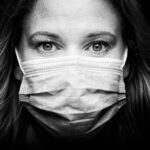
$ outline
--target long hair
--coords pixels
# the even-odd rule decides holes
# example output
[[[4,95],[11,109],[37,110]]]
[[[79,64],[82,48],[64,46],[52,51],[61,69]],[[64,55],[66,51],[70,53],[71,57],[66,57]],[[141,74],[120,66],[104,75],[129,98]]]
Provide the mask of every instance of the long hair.
[[[3,4],[3,8],[1,4],[1,8],[0,29],[0,139],[4,139],[8,133],[12,135],[13,136],[15,136],[17,131],[17,124],[15,124],[19,115],[20,109],[21,111],[21,106],[19,105],[18,96],[19,87],[20,83],[15,79],[14,75],[14,71],[17,65],[16,57],[14,52],[14,48],[18,45],[21,35],[22,27],[22,23],[24,19],[25,16],[30,12],[31,8],[33,5],[34,0],[8,0]]]
[[[150,79],[149,75],[150,69],[150,32],[143,16],[137,0],[109,0],[117,11],[121,19],[122,27],[122,34],[124,41],[127,45],[129,50],[128,60],[127,61],[129,65],[129,73],[128,78],[125,79],[127,94],[127,103],[124,110],[121,114],[120,119],[125,128],[129,131],[129,133],[134,135],[137,133],[141,134],[145,132],[145,127],[148,123],[150,116]],[[12,128],[17,119],[20,106],[18,100],[18,91],[20,83],[14,78],[14,70],[17,64],[16,57],[14,51],[15,46],[19,43],[22,31],[22,27],[23,21],[25,17],[31,10],[35,1],[36,0],[7,0],[1,10],[2,14],[0,20],[0,136],[5,135],[11,130],[15,131],[17,127]]]
[[[134,138],[142,138],[150,133],[149,127],[150,117],[150,41],[150,32],[148,24],[145,17],[142,12],[142,10],[139,4],[140,1],[136,0],[110,0],[118,12],[119,12],[122,23],[122,34],[124,41],[128,47],[128,51],[129,53],[128,57],[127,64],[129,64],[129,74],[127,78],[128,79],[125,79],[127,95],[127,103],[125,107],[124,111],[121,117],[122,123],[122,124],[128,133]]]

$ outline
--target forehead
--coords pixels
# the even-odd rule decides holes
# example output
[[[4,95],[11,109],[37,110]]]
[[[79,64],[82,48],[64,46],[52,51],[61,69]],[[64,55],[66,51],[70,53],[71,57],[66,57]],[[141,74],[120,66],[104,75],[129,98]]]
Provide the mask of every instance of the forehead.
[[[60,25],[59,23],[61,22],[61,25],[65,24],[77,25],[81,25],[81,21],[82,23],[84,22],[85,23],[90,20],[89,25],[89,27],[93,25],[94,23],[99,25],[99,27],[103,26],[110,28],[116,28],[113,30],[117,30],[119,26],[119,18],[117,13],[111,4],[106,0],[38,0],[33,8],[33,9],[29,15],[26,19],[28,27],[30,26],[32,28],[36,29],[36,26],[40,26],[40,24],[45,24],[45,26],[56,26]]]
[[[47,17],[47,15],[49,16],[52,12],[55,13],[56,16],[68,16],[66,17],[73,16],[77,16],[82,14],[86,15],[90,15],[91,13],[95,15],[101,15],[101,17],[104,17],[106,13],[109,14],[113,11],[113,15],[115,13],[111,4],[106,0],[38,0],[36,4],[35,5],[34,9],[36,12],[37,13],[43,16],[43,17]]]

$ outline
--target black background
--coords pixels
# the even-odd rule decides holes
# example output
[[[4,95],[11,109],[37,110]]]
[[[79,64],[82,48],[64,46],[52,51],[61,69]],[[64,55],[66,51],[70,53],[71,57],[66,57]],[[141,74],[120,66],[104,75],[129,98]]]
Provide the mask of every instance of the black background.
[[[149,0],[140,0],[140,2],[142,9],[143,12],[149,25],[150,25],[150,9]]]

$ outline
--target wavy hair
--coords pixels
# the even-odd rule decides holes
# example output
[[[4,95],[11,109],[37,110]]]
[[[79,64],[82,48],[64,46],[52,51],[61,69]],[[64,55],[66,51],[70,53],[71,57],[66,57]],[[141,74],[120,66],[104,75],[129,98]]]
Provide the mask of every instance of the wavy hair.
[[[122,35],[124,40],[128,47],[129,51],[128,59],[127,61],[129,65],[129,76],[125,79],[127,94],[127,103],[124,108],[120,115],[118,120],[118,124],[122,124],[131,136],[141,135],[147,132],[146,129],[148,129],[150,119],[150,33],[149,28],[142,13],[141,9],[139,5],[138,0],[109,0],[117,11],[121,19],[122,27]],[[22,27],[23,21],[25,17],[31,10],[35,1],[36,0],[7,0],[2,8],[1,13],[2,11],[0,22],[0,138],[1,138],[10,132],[10,129],[14,135],[17,129],[16,122],[21,108],[19,104],[18,97],[18,91],[20,83],[14,78],[14,70],[17,65],[16,57],[14,51],[15,46],[19,43],[22,31]]]
[[[34,0],[9,0],[4,2],[3,4],[3,8],[1,4],[1,8],[0,29],[0,139],[3,139],[9,134],[13,135],[7,137],[12,137],[12,139],[16,139],[14,138],[17,132],[17,125],[16,123],[19,116],[21,110],[21,106],[19,105],[18,96],[19,87],[20,83],[15,79],[14,75],[14,71],[17,65],[17,60],[14,52],[14,48],[18,45],[20,37],[21,37],[22,25],[25,16],[30,12],[31,8],[33,5]]]
[[[142,137],[147,134],[147,136],[150,132],[149,128],[150,116],[150,41],[150,32],[148,24],[145,17],[139,4],[140,4],[141,1],[135,0],[109,0],[114,6],[118,12],[119,12],[122,24],[122,35],[125,42],[128,47],[128,51],[129,53],[127,62],[129,65],[129,74],[127,79],[125,79],[127,95],[127,104],[124,110],[124,112],[123,116],[120,116],[122,120],[122,125],[128,130],[126,130],[133,138]]]

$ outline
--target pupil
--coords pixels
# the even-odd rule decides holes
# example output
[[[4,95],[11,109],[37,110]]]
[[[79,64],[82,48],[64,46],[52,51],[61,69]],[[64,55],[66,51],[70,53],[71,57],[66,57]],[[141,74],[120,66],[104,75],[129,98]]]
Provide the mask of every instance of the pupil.
[[[99,44],[94,44],[93,46],[93,50],[96,51],[100,51],[102,48],[103,47]]]
[[[47,50],[51,50],[52,49],[52,45],[47,43],[46,45],[45,43],[43,49]]]

